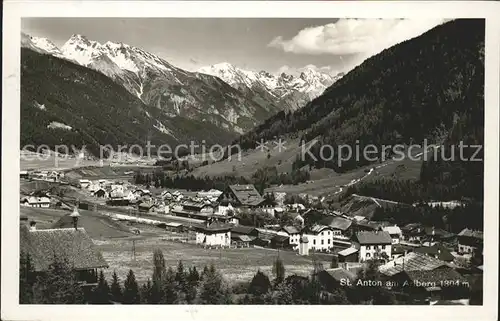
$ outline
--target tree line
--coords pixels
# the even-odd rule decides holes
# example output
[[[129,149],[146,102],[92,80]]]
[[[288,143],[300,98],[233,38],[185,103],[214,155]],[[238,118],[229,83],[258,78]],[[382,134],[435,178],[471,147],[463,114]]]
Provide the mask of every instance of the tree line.
[[[20,263],[20,304],[195,304],[390,304],[407,303],[398,300],[396,294],[383,287],[348,287],[338,286],[333,288],[325,286],[317,276],[324,268],[313,256],[313,270],[310,276],[287,275],[283,261],[278,257],[273,264],[271,278],[259,269],[250,282],[237,282],[231,285],[213,265],[207,266],[200,272],[194,266],[186,268],[181,260],[175,269],[167,267],[161,250],[155,250],[153,254],[153,273],[144,284],[139,284],[132,269],[128,273],[125,280],[121,281],[115,271],[110,281],[106,280],[101,269],[96,286],[85,293],[77,279],[71,265],[65,260],[56,257],[45,273],[41,274],[34,273],[32,262],[29,256],[22,253]],[[357,274],[360,280],[381,280],[377,263],[371,263]],[[337,266],[336,260],[332,260],[332,268]]]
[[[259,192],[263,194],[265,189],[273,185],[288,184],[298,184],[309,180],[310,176],[308,171],[297,169],[289,173],[278,173],[276,167],[267,167],[258,170],[249,178],[241,176],[231,175],[212,177],[207,176],[203,177],[196,177],[192,175],[170,175],[163,171],[156,171],[152,173],[143,173],[140,171],[135,172],[133,179],[134,184],[141,185],[148,187],[182,189],[194,191],[200,191],[213,189],[224,190],[230,185],[241,184],[254,184]]]

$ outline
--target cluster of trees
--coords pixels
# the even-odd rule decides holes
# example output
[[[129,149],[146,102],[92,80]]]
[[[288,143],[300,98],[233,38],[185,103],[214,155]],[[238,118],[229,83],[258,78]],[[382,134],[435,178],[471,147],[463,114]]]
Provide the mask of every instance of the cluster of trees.
[[[484,209],[482,203],[471,203],[452,208],[448,208],[443,206],[432,206],[425,204],[419,204],[415,206],[378,207],[375,211],[374,216],[371,218],[376,221],[387,221],[402,226],[411,223],[419,222],[426,226],[433,226],[444,229],[453,233],[458,233],[465,228],[479,230],[483,230],[484,226]]]
[[[81,304],[85,302],[85,295],[69,263],[55,256],[53,261],[49,266],[47,271],[42,274],[36,274],[34,270],[34,266],[30,256],[22,252],[20,254],[20,266],[19,275],[20,286],[19,299],[21,304]]]
[[[203,177],[196,177],[192,175],[177,175],[173,176],[161,171],[156,171],[152,173],[144,173],[137,171],[133,177],[134,184],[140,185],[144,185],[147,187],[152,186],[166,188],[174,188],[198,191],[214,189],[225,190],[229,185],[238,184],[248,184],[249,182],[246,178],[234,176],[210,177],[207,176]]]
[[[97,285],[89,293],[85,293],[75,277],[75,273],[67,262],[56,257],[46,273],[35,275],[29,256],[21,255],[20,276],[20,304],[80,304],[84,303],[99,304],[109,304],[113,303],[130,304],[224,304],[232,302],[230,289],[214,266],[205,267],[201,273],[197,271],[196,267],[185,269],[181,261],[175,270],[170,267],[166,268],[164,257],[160,250],[156,250],[153,255],[153,273],[151,278],[141,285],[138,284],[133,270],[129,270],[125,280],[121,283],[117,274],[113,273],[110,283],[106,280],[102,271],[100,272]]]
[[[252,175],[250,179],[240,176],[229,175],[216,177],[196,177],[192,175],[178,175],[172,176],[162,171],[157,171],[150,173],[144,173],[137,171],[134,175],[134,183],[139,185],[152,186],[166,188],[176,188],[197,191],[214,189],[225,190],[229,185],[240,184],[254,184],[262,195],[265,189],[273,185],[286,184],[297,184],[309,180],[310,176],[308,171],[299,170],[295,170],[290,173],[278,173],[276,167],[267,167],[258,170]]]
[[[381,178],[363,181],[358,184],[350,186],[346,191],[345,196],[356,194],[390,200],[408,204],[412,204],[421,201],[441,201],[462,200],[464,195],[460,193],[461,189],[455,189],[451,186],[445,184],[431,183],[425,183],[421,180],[406,179]]]
[[[48,271],[42,275],[34,273],[29,256],[22,255],[20,265],[20,304],[27,304],[148,304],[367,304],[376,305],[399,304],[417,304],[411,297],[394,289],[373,285],[377,283],[384,284],[382,276],[378,270],[380,262],[376,260],[368,261],[364,268],[357,273],[357,280],[351,287],[323,281],[320,276],[324,269],[317,257],[313,255],[312,270],[310,276],[287,275],[284,263],[279,257],[274,261],[271,278],[259,269],[250,282],[237,282],[230,285],[213,265],[205,266],[201,273],[194,266],[186,269],[180,260],[176,268],[166,267],[164,256],[160,249],[153,252],[153,272],[150,278],[142,284],[137,283],[134,272],[130,270],[122,284],[115,271],[109,283],[105,278],[102,270],[99,274],[97,286],[84,292],[76,280],[74,272],[66,261],[55,258]],[[334,256],[331,265],[332,269],[337,267],[338,263]],[[358,285],[370,282],[370,286]]]
[[[262,194],[265,188],[274,185],[296,185],[307,181],[310,179],[310,175],[309,171],[297,169],[292,170],[292,172],[288,173],[278,173],[278,169],[275,166],[271,167],[266,167],[259,169],[252,175],[251,179],[252,183],[256,185],[257,190]]]

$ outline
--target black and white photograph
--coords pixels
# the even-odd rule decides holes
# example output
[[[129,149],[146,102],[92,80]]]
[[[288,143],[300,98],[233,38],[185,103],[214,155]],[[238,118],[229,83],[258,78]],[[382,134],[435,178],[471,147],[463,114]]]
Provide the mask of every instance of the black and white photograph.
[[[352,15],[363,7],[357,2],[349,14],[336,14],[335,3],[311,3],[331,10],[318,16],[286,14],[300,4],[282,2],[276,16],[218,16],[226,7],[225,2],[206,2],[208,15],[189,13],[190,4],[178,4],[184,15],[146,11],[147,1],[133,3],[141,13],[119,16],[111,10],[126,1],[110,1],[99,14],[83,11],[91,6],[84,1],[69,11],[18,13],[17,26],[9,32],[19,56],[8,63],[18,75],[3,74],[4,88],[14,100],[3,100],[2,140],[11,139],[11,146],[2,148],[2,204],[2,227],[9,215],[9,241],[2,236],[2,263],[7,248],[12,272],[1,279],[9,278],[14,288],[8,291],[2,286],[2,302],[7,295],[18,311],[32,307],[70,306],[114,305],[111,314],[133,305],[145,313],[155,304],[168,317],[170,308],[214,306],[239,305],[250,318],[259,304],[280,307],[287,318],[285,305],[314,307],[357,306],[461,306],[476,310],[478,318],[496,318],[498,255],[498,70],[500,30],[492,21],[491,11],[500,7],[479,2],[473,14],[438,15],[423,5],[415,15]],[[455,307],[447,307],[441,312],[464,321],[467,314]],[[50,313],[32,311],[37,320],[52,319]],[[2,306],[2,319],[17,320],[16,313],[5,314]],[[396,317],[386,308],[379,319]]]

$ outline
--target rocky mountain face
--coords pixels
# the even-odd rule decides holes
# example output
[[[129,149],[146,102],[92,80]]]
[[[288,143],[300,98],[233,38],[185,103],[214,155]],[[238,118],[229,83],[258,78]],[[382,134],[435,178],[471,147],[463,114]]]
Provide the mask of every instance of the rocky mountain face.
[[[301,72],[299,76],[283,73],[279,75],[274,75],[265,71],[256,72],[242,69],[228,63],[222,63],[204,67],[197,70],[201,73],[217,76],[233,87],[245,93],[247,97],[251,98],[259,102],[266,102],[262,105],[274,106],[280,110],[295,110],[302,107],[310,101],[323,93],[326,89],[343,76],[343,73],[332,75],[318,71],[312,68],[307,68]]]
[[[232,134],[241,134],[246,132],[281,110],[295,110],[319,95],[330,85],[340,77],[321,73],[311,69],[306,71],[297,77],[285,74],[274,76],[264,71],[258,72],[245,71],[226,64],[221,64],[202,69],[198,72],[189,72],[174,66],[158,56],[133,46],[109,41],[103,44],[80,35],[73,35],[60,49],[47,39],[22,34],[22,46],[38,52],[65,59],[83,66],[103,73],[148,105],[159,109],[168,116],[179,116],[202,122],[209,122]]]
[[[245,132],[278,111],[271,108],[265,108],[253,100],[249,99],[242,93],[216,77],[202,74],[189,72],[176,67],[159,57],[136,47],[121,43],[107,42],[104,45],[80,35],[74,35],[59,49],[54,46],[38,46],[48,42],[36,38],[24,36],[21,46],[36,50],[41,53],[49,54],[69,60],[102,73],[112,79],[148,105],[156,107],[170,117],[179,116],[202,122],[209,122],[228,132],[237,134]]]
[[[172,149],[176,146],[194,141],[200,143],[203,139],[206,145],[227,143],[236,136],[213,124],[186,118],[180,116],[170,117],[159,109],[146,104],[137,97],[102,73],[96,71],[46,53],[36,52],[27,48],[21,48],[21,146],[31,145],[35,147],[45,145],[52,149],[57,145],[74,146],[80,150],[84,145],[86,150],[96,156],[100,156],[100,146],[110,145],[116,152],[119,146],[130,146],[136,144],[145,148],[150,141],[152,154],[161,145],[168,144]]]

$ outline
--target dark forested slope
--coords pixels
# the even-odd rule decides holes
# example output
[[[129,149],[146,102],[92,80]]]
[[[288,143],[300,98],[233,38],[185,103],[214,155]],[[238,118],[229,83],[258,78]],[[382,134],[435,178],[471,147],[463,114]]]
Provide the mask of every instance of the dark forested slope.
[[[172,118],[165,115],[159,109],[146,105],[139,99],[101,73],[52,56],[38,53],[22,47],[21,58],[21,147],[28,145],[38,146],[45,144],[51,148],[55,145],[62,144],[79,148],[85,144],[87,150],[98,156],[99,145],[111,145],[116,149],[121,145],[130,145],[134,144],[145,145],[148,140],[154,145],[167,144],[173,147],[181,143],[188,144],[190,140],[200,141],[204,139],[208,144],[226,142],[235,136],[211,124],[177,117]]]
[[[270,139],[284,135],[300,136],[307,141],[317,137],[320,141],[312,151],[318,156],[320,144],[328,144],[335,147],[341,144],[355,145],[357,140],[361,149],[368,144],[385,145],[410,142],[422,144],[423,139],[441,143],[449,136],[451,130],[461,123],[460,134],[455,130],[455,135],[465,136],[476,141],[483,141],[484,107],[484,20],[458,19],[441,25],[418,37],[389,48],[367,60],[326,90],[324,94],[294,113],[280,112],[236,141],[244,148],[252,148],[261,139]],[[332,167],[340,171],[366,164],[367,160],[344,162],[343,168],[338,168],[334,162],[314,165]]]

